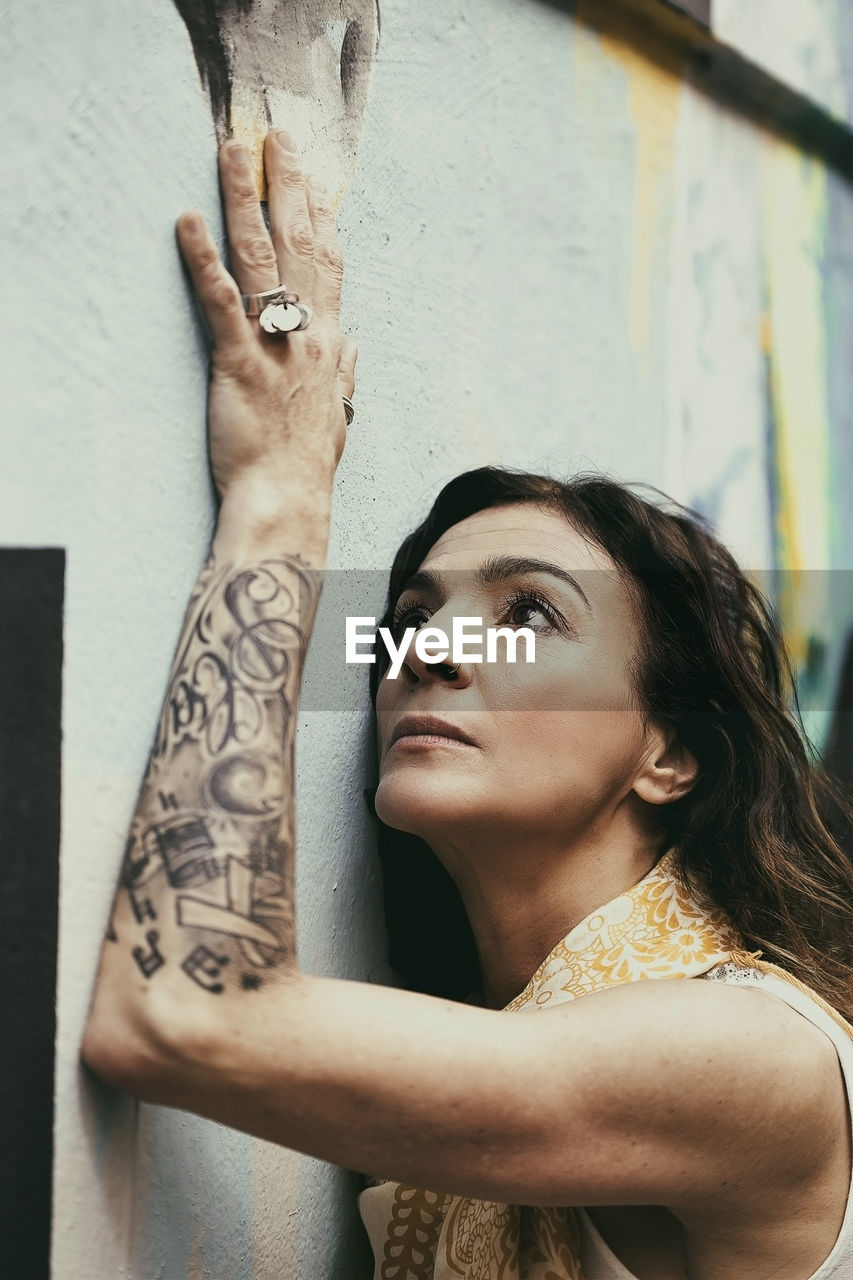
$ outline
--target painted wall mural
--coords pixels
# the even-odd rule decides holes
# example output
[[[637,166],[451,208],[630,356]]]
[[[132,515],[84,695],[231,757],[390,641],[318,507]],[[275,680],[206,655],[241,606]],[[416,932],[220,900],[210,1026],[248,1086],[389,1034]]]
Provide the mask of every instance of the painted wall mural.
[[[174,0],[190,36],[199,74],[209,99],[219,142],[235,135],[253,148],[261,184],[260,149],[266,130],[277,125],[288,128],[310,155],[315,173],[333,193],[341,190],[354,165],[379,36],[379,0]]]

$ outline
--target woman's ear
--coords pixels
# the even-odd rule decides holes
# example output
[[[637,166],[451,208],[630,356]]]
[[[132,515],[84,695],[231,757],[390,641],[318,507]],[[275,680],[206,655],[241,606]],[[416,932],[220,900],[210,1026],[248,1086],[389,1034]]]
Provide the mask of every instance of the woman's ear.
[[[651,804],[667,804],[679,799],[688,793],[696,783],[700,772],[698,760],[692,752],[681,743],[674,728],[651,727],[648,752],[635,780],[633,788],[638,797]]]

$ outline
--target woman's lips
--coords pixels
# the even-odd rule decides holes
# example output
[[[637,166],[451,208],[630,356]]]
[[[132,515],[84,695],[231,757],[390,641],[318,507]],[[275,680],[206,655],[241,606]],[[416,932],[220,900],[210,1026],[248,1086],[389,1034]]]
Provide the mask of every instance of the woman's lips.
[[[435,734],[406,734],[396,737],[390,748],[396,747],[401,749],[416,750],[430,749],[437,747],[469,748],[473,745],[456,738],[452,738]]]
[[[434,716],[410,714],[403,716],[394,728],[391,735],[390,747],[400,744],[413,749],[441,746],[475,746],[479,745],[465,731],[453,724]]]

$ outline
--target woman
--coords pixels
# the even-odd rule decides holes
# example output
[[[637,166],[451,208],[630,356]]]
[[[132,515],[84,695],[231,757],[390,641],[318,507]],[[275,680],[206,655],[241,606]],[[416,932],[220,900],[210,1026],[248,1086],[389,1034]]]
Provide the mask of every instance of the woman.
[[[179,242],[214,338],[209,420],[212,465],[221,502],[212,551],[190,604],[133,824],[82,1054],[101,1077],[152,1102],[181,1107],[369,1175],[361,1202],[380,1278],[502,1277],[667,1280],[840,1280],[853,1274],[849,1094],[853,1044],[840,1015],[851,1007],[851,872],[817,815],[818,785],[784,704],[776,635],[759,599],[718,544],[685,514],[665,515],[608,480],[553,481],[485,468],[454,480],[396,558],[389,600],[395,638],[463,616],[534,633],[534,662],[429,660],[410,645],[398,676],[373,668],[381,775],[374,802],[384,835],[389,893],[406,866],[386,848],[393,835],[463,904],[473,966],[458,952],[443,972],[426,952],[445,948],[444,914],[409,959],[394,945],[413,992],[301,975],[294,954],[292,750],[299,683],[325,561],[333,478],[344,444],[356,349],[338,330],[341,265],[331,214],[286,134],[270,134],[265,150],[273,238],[267,235],[244,149],[226,144],[219,161],[235,280],[225,271],[199,214],[179,220]]]

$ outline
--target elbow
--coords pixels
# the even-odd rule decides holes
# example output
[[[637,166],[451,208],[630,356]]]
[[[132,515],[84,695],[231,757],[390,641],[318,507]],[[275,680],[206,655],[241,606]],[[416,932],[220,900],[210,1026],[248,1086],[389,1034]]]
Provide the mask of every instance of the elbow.
[[[156,1069],[156,1060],[150,1048],[135,1029],[118,1019],[104,1017],[96,1008],[89,1017],[80,1048],[81,1060],[103,1083],[134,1095],[142,1100],[147,1100]]]
[[[127,1044],[118,1029],[99,1026],[95,1020],[90,1018],[81,1043],[80,1057],[84,1065],[105,1084],[138,1095],[138,1082],[141,1076],[138,1056],[128,1050]]]
[[[117,1007],[99,991],[91,1009],[80,1047],[81,1060],[103,1083],[131,1094],[143,1101],[169,1103],[170,1084],[180,1079],[180,1055],[176,1046],[169,1044],[162,1031],[130,1012]]]

